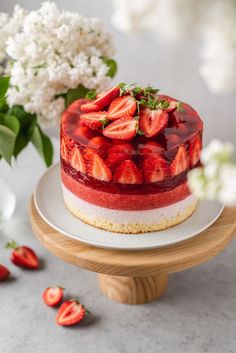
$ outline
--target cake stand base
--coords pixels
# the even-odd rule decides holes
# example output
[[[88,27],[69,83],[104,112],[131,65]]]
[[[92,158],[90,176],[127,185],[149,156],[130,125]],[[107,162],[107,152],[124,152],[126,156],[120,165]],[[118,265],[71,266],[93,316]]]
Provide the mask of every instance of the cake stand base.
[[[168,276],[167,274],[163,274],[141,277],[108,276],[110,275],[99,274],[98,277],[101,291],[111,299],[115,301],[127,304],[142,304],[153,301],[160,298],[165,292],[167,288]]]
[[[168,279],[168,274],[196,266],[206,261],[215,256],[227,246],[234,236],[236,232],[236,208],[226,208],[216,222],[206,230],[192,238],[173,245],[155,249],[135,251],[121,250],[115,250],[100,248],[83,243],[60,233],[46,223],[39,214],[32,198],[30,206],[30,218],[33,231],[43,245],[56,256],[65,261],[81,268],[89,270],[98,273],[99,280],[101,291],[111,299],[115,301],[127,304],[141,304],[153,301],[161,297],[166,291]]]

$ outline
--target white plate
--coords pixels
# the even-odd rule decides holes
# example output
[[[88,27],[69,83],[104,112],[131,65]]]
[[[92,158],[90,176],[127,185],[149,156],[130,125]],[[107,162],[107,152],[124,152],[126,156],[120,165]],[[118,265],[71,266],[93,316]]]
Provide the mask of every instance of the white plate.
[[[99,247],[114,249],[133,250],[140,250],[157,248],[174,244],[190,238],[206,229],[217,220],[223,210],[224,206],[216,202],[203,201],[199,202],[198,208],[190,218],[178,225],[162,231],[138,234],[123,234],[110,232],[96,228],[84,223],[70,213],[64,205],[61,189],[60,180],[60,170],[59,163],[48,169],[45,174],[41,177],[34,194],[35,205],[42,218],[52,227],[59,232],[79,241]]]

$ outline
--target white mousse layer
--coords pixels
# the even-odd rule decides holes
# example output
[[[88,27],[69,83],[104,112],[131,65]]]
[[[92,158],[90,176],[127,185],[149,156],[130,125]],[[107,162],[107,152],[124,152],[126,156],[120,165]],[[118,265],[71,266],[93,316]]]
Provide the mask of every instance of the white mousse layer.
[[[109,209],[91,204],[83,200],[76,196],[72,193],[62,184],[63,196],[67,205],[74,210],[78,210],[79,211],[91,219],[104,220],[114,224],[142,224],[140,223],[149,224],[155,224],[164,222],[166,220],[175,219],[182,215],[186,213],[188,209],[198,202],[194,195],[191,195],[182,200],[178,202],[165,207],[150,210],[134,211],[129,211]]]

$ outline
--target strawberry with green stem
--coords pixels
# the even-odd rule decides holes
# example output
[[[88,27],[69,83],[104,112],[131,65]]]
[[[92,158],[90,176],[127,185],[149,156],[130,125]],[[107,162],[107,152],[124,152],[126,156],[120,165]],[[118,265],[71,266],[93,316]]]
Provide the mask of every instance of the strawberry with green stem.
[[[39,267],[39,260],[35,252],[30,248],[26,246],[19,246],[13,239],[13,241],[6,244],[6,248],[8,249],[12,249],[13,250],[10,257],[11,262],[15,265],[26,269],[37,270]]]

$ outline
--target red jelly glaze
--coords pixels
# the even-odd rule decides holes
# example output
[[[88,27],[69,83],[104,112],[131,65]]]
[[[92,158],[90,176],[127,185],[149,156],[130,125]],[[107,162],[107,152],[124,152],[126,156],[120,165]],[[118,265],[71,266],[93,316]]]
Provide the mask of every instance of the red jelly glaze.
[[[78,197],[89,203],[102,207],[110,209],[123,210],[133,211],[140,210],[146,210],[163,207],[167,206],[182,200],[190,195],[190,191],[188,187],[187,182],[183,183],[172,189],[165,191],[152,193],[138,194],[130,194],[127,192],[123,194],[119,193],[113,193],[101,190],[100,188],[95,189],[76,181],[75,179],[68,174],[62,169],[61,172],[61,178],[63,183],[65,187]]]
[[[190,144],[198,135],[201,142],[202,139],[203,122],[196,111],[186,103],[182,103],[183,113],[176,110],[169,114],[169,122],[167,127],[164,132],[152,138],[147,138],[144,136],[138,136],[128,141],[114,140],[106,138],[102,135],[102,130],[94,131],[86,127],[81,125],[80,120],[81,111],[79,107],[87,101],[83,99],[75,102],[67,108],[62,117],[61,126],[61,140],[66,149],[66,155],[61,153],[61,158],[62,180],[65,186],[79,197],[91,203],[109,208],[128,210],[147,209],[162,207],[181,200],[190,194],[189,190],[186,183],[187,179],[187,173],[190,168],[179,175],[171,177],[169,176],[164,180],[152,183],[132,184],[125,184],[101,181],[73,169],[70,164],[70,157],[71,151],[75,148],[79,148],[86,162],[86,154],[89,148],[90,152],[98,153],[105,163],[108,157],[109,148],[115,145],[126,144],[132,145],[132,149],[125,151],[141,171],[143,159],[147,157],[158,156],[164,159],[167,163],[170,166],[176,155],[180,145],[184,145],[188,154]],[[104,144],[102,145],[96,142],[102,137]],[[167,98],[176,100],[167,96],[162,96],[159,98]],[[191,167],[196,167],[200,162],[198,161],[196,165]]]

